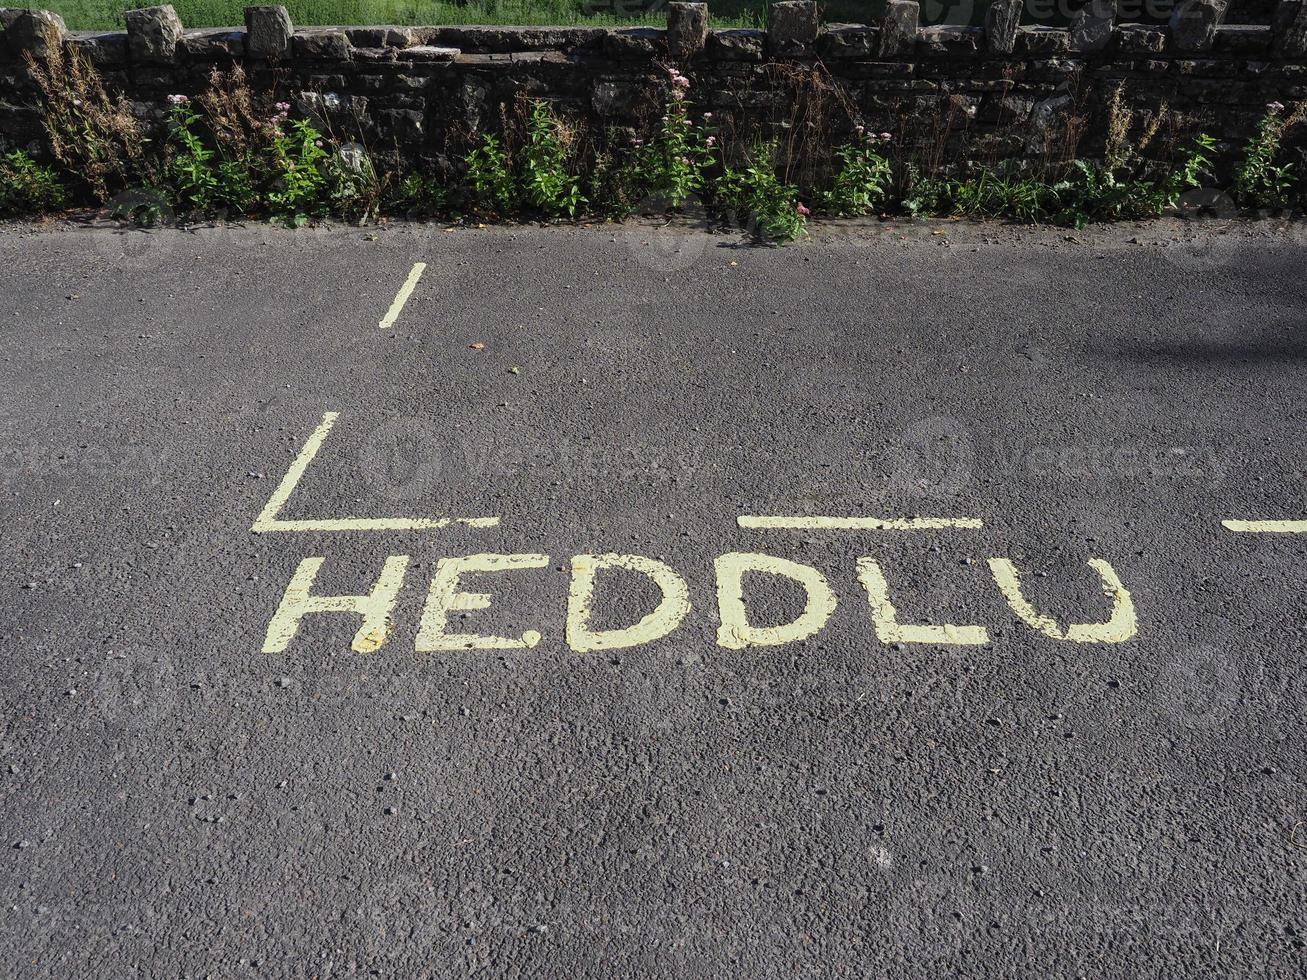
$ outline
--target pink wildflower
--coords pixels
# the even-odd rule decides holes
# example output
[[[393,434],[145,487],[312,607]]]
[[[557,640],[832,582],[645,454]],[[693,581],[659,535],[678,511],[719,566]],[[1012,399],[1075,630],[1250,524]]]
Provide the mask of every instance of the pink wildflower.
[[[167,97],[167,101],[174,106],[179,106],[189,104],[189,97],[183,94],[172,94]]]
[[[796,204],[796,212],[799,216],[806,217],[812,212],[807,207],[801,203]]]

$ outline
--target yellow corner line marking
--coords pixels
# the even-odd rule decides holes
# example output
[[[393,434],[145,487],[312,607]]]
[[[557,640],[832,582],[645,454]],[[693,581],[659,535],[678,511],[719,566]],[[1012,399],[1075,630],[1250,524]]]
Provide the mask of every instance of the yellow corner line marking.
[[[255,533],[286,531],[400,531],[437,529],[456,523],[481,528],[499,526],[499,517],[476,517],[464,518],[444,517],[422,518],[357,518],[280,520],[277,516],[286,504],[331,430],[340,413],[326,412],[260,513],[250,528]]]
[[[1237,532],[1260,533],[1307,533],[1307,520],[1223,520],[1222,525],[1229,530]]]
[[[932,517],[892,518],[813,516],[745,516],[737,517],[738,527],[749,529],[890,530],[977,529],[983,527],[983,520],[976,518],[944,518]]]
[[[399,290],[387,313],[379,323],[379,329],[387,329],[394,325],[422,275],[426,267],[426,263],[416,262],[413,266],[407,278]]]

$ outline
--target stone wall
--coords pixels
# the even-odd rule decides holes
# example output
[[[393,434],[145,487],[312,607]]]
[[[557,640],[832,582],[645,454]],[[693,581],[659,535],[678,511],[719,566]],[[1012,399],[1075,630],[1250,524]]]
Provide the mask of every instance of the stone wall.
[[[23,56],[58,42],[87,56],[143,117],[162,119],[170,93],[197,95],[213,71],[242,67],[257,89],[329,124],[339,135],[412,160],[446,162],[448,149],[478,130],[493,129],[521,95],[548,99],[599,134],[632,134],[659,106],[670,64],[690,77],[696,108],[714,113],[726,132],[807,138],[815,128],[887,130],[928,164],[1047,158],[1075,138],[1082,156],[1101,152],[1104,106],[1117,89],[1128,107],[1155,110],[1166,105],[1173,131],[1205,129],[1231,147],[1247,137],[1271,100],[1291,104],[1307,96],[1307,0],[1280,0],[1271,25],[1225,25],[1223,0],[1184,0],[1165,28],[1115,22],[1115,0],[1089,0],[1068,29],[1022,25],[1024,0],[993,0],[980,27],[922,25],[916,0],[889,0],[884,18],[872,25],[820,24],[813,2],[786,0],[772,5],[769,30],[710,30],[705,6],[672,2],[666,29],[478,27],[355,27],[294,29],[283,7],[248,7],[243,28],[185,30],[170,6],[128,12],[125,33],[66,33],[58,16],[40,12],[0,10],[0,147],[24,147],[40,154],[44,141],[38,97]],[[1155,139],[1148,152],[1163,153],[1164,139]]]

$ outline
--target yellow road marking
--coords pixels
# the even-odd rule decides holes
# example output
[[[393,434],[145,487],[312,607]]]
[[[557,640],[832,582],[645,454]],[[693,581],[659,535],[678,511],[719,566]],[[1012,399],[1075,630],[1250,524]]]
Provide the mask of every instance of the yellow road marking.
[[[720,626],[717,635],[717,643],[724,648],[739,650],[754,646],[771,646],[801,641],[814,635],[824,627],[837,606],[837,599],[827,580],[815,567],[759,553],[730,553],[717,558],[715,562]],[[788,624],[765,627],[754,626],[749,623],[743,597],[745,573],[766,574],[788,578],[804,589],[806,596],[804,611]]]
[[[407,555],[388,556],[371,592],[365,595],[319,596],[311,594],[317,575],[325,559],[321,557],[309,557],[301,561],[268,628],[263,647],[263,653],[282,653],[294,637],[304,616],[311,614],[334,613],[352,613],[363,617],[363,622],[352,641],[351,650],[362,653],[374,652],[386,643],[391,631],[391,613],[402,585],[409,560]]]
[[[481,528],[499,526],[499,517],[362,518],[350,517],[332,519],[281,520],[277,516],[286,504],[331,430],[340,413],[326,412],[260,513],[250,529],[256,533],[284,531],[398,531],[437,529],[455,523]]]
[[[384,317],[379,323],[379,329],[389,329],[396,321],[426,268],[426,264],[422,262],[416,262],[413,266],[407,278],[399,290],[392,304]]]
[[[569,590],[566,625],[566,641],[574,651],[582,653],[600,650],[620,649],[648,643],[666,636],[678,626],[691,609],[688,585],[680,575],[661,561],[637,555],[602,554],[574,556],[572,563],[572,579]],[[597,574],[600,569],[620,569],[644,575],[661,591],[661,598],[658,606],[633,626],[596,631],[591,628],[591,613]]]
[[[879,640],[884,643],[915,643],[949,645],[987,645],[991,640],[987,629],[979,625],[929,624],[904,624],[899,622],[897,611],[890,600],[888,583],[879,563],[871,558],[862,557],[857,560],[858,578],[868,595],[874,627]]]
[[[1229,530],[1237,532],[1260,533],[1307,533],[1307,520],[1223,520],[1222,525]]]
[[[976,518],[941,518],[935,517],[889,518],[817,516],[754,516],[744,515],[737,518],[738,527],[749,529],[811,529],[834,530],[929,530],[955,528],[962,529],[978,529],[983,527],[983,520]]]
[[[474,611],[488,608],[492,600],[491,594],[460,591],[461,577],[468,574],[501,572],[523,569],[543,568],[549,564],[549,556],[538,554],[515,554],[511,555],[480,554],[463,557],[440,559],[431,583],[427,603],[423,611],[415,646],[417,652],[463,649],[493,650],[534,648],[541,640],[541,632],[527,629],[516,639],[506,637],[468,633],[452,634],[446,632],[450,612]]]
[[[1084,624],[1068,624],[1064,629],[1051,617],[1039,613],[1024,596],[1018,571],[1010,559],[992,558],[988,562],[994,579],[1013,612],[1027,625],[1053,639],[1084,643],[1123,643],[1137,634],[1137,617],[1132,597],[1110,564],[1104,559],[1089,559],[1088,564],[1099,576],[1103,593],[1114,605],[1108,622]]]

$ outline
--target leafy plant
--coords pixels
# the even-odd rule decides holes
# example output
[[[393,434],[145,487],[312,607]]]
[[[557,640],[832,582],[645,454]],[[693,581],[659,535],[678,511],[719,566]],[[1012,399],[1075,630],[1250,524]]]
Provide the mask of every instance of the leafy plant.
[[[1169,171],[1163,181],[1167,200],[1165,205],[1172,208],[1178,204],[1182,194],[1186,191],[1201,186],[1203,175],[1211,173],[1212,163],[1209,154],[1213,152],[1217,144],[1216,140],[1208,134],[1204,133],[1195,137],[1193,145],[1185,156],[1181,167]]]
[[[1060,208],[1054,216],[1055,220],[1080,228],[1092,221],[1132,220],[1160,216],[1168,207],[1174,207],[1185,190],[1199,186],[1202,174],[1210,168],[1209,153],[1216,143],[1204,134],[1196,138],[1193,146],[1178,169],[1173,169],[1161,180],[1153,181],[1132,177],[1119,177],[1108,167],[1081,160],[1075,161],[1066,177],[1053,186]]]
[[[271,186],[267,196],[267,203],[272,213],[290,227],[299,227],[310,218],[324,213],[327,181],[321,164],[327,156],[324,137],[309,121],[297,119],[279,123],[272,139],[269,152]]]
[[[760,237],[779,242],[790,242],[805,234],[808,209],[798,199],[798,188],[777,178],[775,167],[775,148],[773,144],[760,144],[752,150],[749,164],[739,169],[727,167],[714,185],[714,198],[719,209],[751,223]]]
[[[508,157],[498,138],[490,134],[484,134],[480,143],[465,155],[466,181],[471,193],[473,207],[478,211],[489,216],[506,216],[515,209],[517,194]]]
[[[217,152],[205,146],[195,129],[201,118],[188,97],[181,95],[169,96],[170,106],[170,139],[176,150],[169,164],[168,171],[176,203],[183,210],[202,212],[210,210],[218,190],[219,178],[213,163]]]
[[[690,83],[686,77],[675,69],[668,69],[668,80],[670,89],[656,133],[649,142],[638,147],[635,162],[635,177],[644,184],[646,194],[665,202],[672,208],[682,207],[692,194],[704,189],[704,170],[709,165],[717,137],[710,132],[712,115],[705,112],[700,123],[691,123],[687,97]]]
[[[953,183],[949,189],[951,211],[956,214],[987,217],[1003,217],[1025,223],[1034,223],[1046,217],[1050,209],[1058,205],[1057,191],[1045,181],[1035,177],[1009,173],[999,170],[983,169],[969,180]]]
[[[1282,209],[1291,205],[1294,179],[1292,164],[1277,164],[1284,135],[1292,118],[1283,116],[1284,104],[1272,101],[1258,124],[1257,131],[1245,146],[1242,160],[1235,170],[1232,189],[1237,202],[1245,207]]]
[[[901,198],[901,206],[908,215],[914,217],[945,212],[950,206],[952,186],[955,182],[942,177],[922,175],[915,165],[909,165],[906,169],[904,182],[905,190]]]
[[[527,119],[526,140],[522,154],[523,171],[522,176],[523,195],[526,202],[552,217],[575,217],[585,202],[578,178],[568,172],[569,135],[564,124],[543,100],[536,100],[531,103]]]
[[[408,173],[386,188],[383,194],[381,205],[384,210],[414,218],[430,218],[447,213],[450,205],[450,195],[446,186],[437,179],[424,173]]]
[[[62,209],[67,204],[67,191],[54,169],[37,164],[28,154],[22,151],[13,151],[0,158],[0,213],[33,214],[42,214]]]
[[[833,215],[844,216],[865,215],[879,210],[887,199],[892,179],[891,164],[880,148],[891,138],[887,132],[877,136],[865,134],[859,126],[856,141],[835,150],[834,155],[837,164],[831,188],[818,198],[821,209]]]
[[[357,143],[347,143],[328,155],[322,167],[325,179],[325,202],[329,212],[360,223],[375,219],[379,215],[383,198],[383,187],[372,159],[363,146]]]

